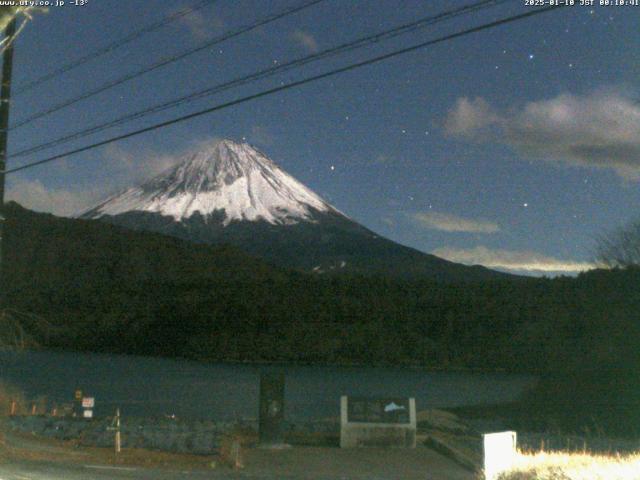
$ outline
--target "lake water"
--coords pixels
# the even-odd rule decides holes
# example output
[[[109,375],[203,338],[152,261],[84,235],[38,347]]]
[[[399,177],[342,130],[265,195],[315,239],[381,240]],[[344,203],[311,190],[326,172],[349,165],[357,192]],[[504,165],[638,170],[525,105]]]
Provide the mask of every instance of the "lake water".
[[[273,368],[256,365],[222,364],[208,364],[189,361],[129,356],[51,352],[0,352],[0,378],[21,387],[29,397],[44,395],[51,401],[61,403],[72,401],[75,388],[81,388],[85,395],[96,397],[96,416],[112,415],[116,407],[121,408],[123,415],[149,417],[175,414],[180,418],[226,420],[238,418],[257,418],[260,369]],[[339,399],[341,395],[415,397],[418,410],[433,408],[506,402],[515,399],[536,381],[530,376],[495,373],[434,372],[408,368],[309,366],[277,366],[286,374],[285,410],[287,419],[317,419],[339,415]]]

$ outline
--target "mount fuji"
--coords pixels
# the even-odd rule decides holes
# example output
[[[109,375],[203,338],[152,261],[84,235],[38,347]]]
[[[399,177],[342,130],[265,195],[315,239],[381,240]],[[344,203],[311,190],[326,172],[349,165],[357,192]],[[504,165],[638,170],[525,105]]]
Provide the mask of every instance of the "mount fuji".
[[[500,277],[504,275],[478,266],[471,267],[456,264],[385,239],[352,220],[283,170],[264,154],[248,144],[222,140],[211,147],[185,157],[175,166],[146,182],[117,193],[81,215],[85,219],[97,219],[133,229],[154,231],[198,243],[220,244],[225,243],[235,245],[274,264],[320,274],[340,272],[386,275],[409,278],[422,277],[446,281],[479,280]]]

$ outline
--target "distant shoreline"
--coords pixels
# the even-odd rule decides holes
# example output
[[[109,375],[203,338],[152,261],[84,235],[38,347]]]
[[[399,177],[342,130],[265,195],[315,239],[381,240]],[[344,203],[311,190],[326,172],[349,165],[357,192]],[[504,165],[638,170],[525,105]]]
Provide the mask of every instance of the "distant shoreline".
[[[49,348],[29,348],[22,350],[2,350],[0,354],[20,354],[24,352],[36,353],[87,354],[99,356],[114,356],[159,359],[171,361],[186,361],[203,364],[237,365],[260,366],[268,367],[273,366],[312,367],[345,368],[398,368],[410,370],[419,370],[431,373],[466,373],[505,374],[514,375],[539,376],[542,372],[514,371],[503,368],[491,369],[480,367],[447,367],[427,366],[415,363],[410,364],[402,363],[380,362],[367,363],[357,362],[346,362],[298,361],[276,360],[272,361],[220,359],[212,360],[185,357],[151,356],[137,354],[102,352],[97,352],[86,350],[77,350]]]

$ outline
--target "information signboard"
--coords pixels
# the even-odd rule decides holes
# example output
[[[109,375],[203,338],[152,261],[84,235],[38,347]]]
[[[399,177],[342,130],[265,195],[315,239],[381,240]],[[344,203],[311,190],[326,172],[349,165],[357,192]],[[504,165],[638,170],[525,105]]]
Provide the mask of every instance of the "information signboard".
[[[417,424],[415,398],[374,398],[341,396],[341,431],[340,444],[342,448],[355,447],[402,447],[415,448]]]
[[[375,398],[349,397],[348,406],[348,422],[373,423],[400,424],[410,424],[410,407],[408,398]]]

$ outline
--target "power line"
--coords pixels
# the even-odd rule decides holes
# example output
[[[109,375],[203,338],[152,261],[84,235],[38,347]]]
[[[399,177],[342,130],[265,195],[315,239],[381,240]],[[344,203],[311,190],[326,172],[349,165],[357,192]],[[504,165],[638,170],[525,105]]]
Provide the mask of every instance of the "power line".
[[[101,141],[63,153],[7,170],[5,174],[13,173],[31,168],[119,141],[182,122],[266,96],[350,71],[373,64],[443,42],[506,24],[518,21],[564,7],[564,5],[549,6],[508,17],[431,40],[400,49],[359,62],[273,88],[218,105],[170,120]]]
[[[194,54],[230,39],[251,31],[272,22],[303,10],[322,2],[326,0],[309,0],[293,7],[289,7],[275,14],[270,15],[251,24],[239,28],[213,38],[195,47],[159,61],[150,66],[136,72],[125,75],[119,78],[106,83],[94,89],[62,102],[42,111],[36,113],[19,121],[8,130],[14,130],[23,126],[81,101],[89,98],[162,67],[183,59]]]
[[[25,84],[16,90],[17,96],[58,76],[68,72],[82,65],[111,52],[127,44],[132,42],[145,35],[153,32],[175,21],[201,9],[210,4],[214,3],[219,0],[201,0],[193,5],[166,16],[157,22],[146,26],[93,52],[68,63]]]
[[[436,23],[505,3],[513,0],[483,0],[468,5],[429,16],[385,31],[370,35],[309,55],[281,64],[264,69],[249,75],[240,77],[148,108],[64,136],[14,153],[8,158],[14,158],[31,154],[52,148],[70,141],[80,139],[92,134],[178,106],[225,90],[269,77],[304,65],[311,62],[327,58],[399,36]]]

